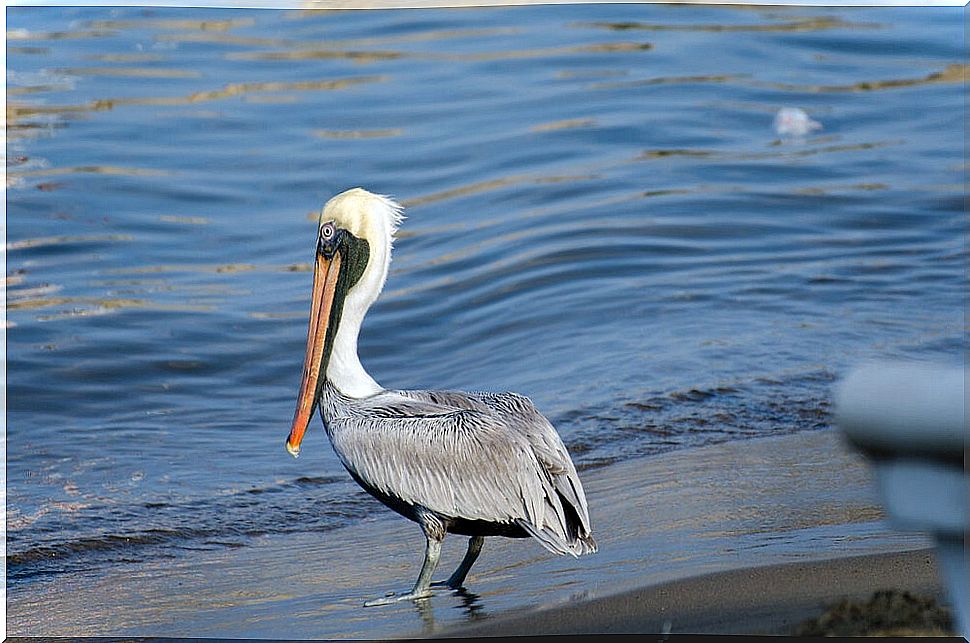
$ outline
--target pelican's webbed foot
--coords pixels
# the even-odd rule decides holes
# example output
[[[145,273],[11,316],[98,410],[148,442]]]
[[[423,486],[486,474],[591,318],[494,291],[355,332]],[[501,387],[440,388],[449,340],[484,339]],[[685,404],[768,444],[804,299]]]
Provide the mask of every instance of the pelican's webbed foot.
[[[456,582],[449,578],[448,580],[440,581],[435,581],[431,583],[431,587],[446,587],[450,589],[455,590],[461,589],[462,585],[462,582]]]
[[[428,599],[432,594],[430,590],[426,590],[423,593],[409,592],[405,594],[397,595],[391,594],[387,596],[367,601],[363,604],[366,607],[385,605],[397,603],[401,601],[410,600],[414,601]]]

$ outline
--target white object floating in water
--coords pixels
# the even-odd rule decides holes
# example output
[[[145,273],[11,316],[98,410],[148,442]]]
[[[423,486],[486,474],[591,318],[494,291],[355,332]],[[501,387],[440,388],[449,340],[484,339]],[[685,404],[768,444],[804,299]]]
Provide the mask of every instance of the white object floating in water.
[[[774,119],[773,126],[776,133],[781,136],[804,136],[815,130],[822,129],[822,124],[810,118],[802,108],[784,107],[779,110]]]

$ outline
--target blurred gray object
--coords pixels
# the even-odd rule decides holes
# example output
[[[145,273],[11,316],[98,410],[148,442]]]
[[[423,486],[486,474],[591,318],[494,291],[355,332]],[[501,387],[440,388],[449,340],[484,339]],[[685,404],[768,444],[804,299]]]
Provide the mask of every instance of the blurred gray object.
[[[964,469],[967,429],[965,398],[967,392],[964,368],[918,363],[895,362],[867,365],[852,371],[841,383],[836,393],[836,420],[851,444],[872,458],[883,503],[891,520],[900,529],[925,531],[932,535],[949,597],[954,609],[959,634],[970,640],[970,606],[964,534],[970,529],[968,502],[970,482]]]

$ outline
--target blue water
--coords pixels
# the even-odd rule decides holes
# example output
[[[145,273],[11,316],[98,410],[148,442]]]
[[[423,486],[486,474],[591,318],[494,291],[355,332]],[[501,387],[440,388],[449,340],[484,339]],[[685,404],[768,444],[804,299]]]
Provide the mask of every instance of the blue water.
[[[963,27],[960,9],[591,5],[479,9],[328,12],[127,8],[13,8],[7,12],[7,575],[14,593],[55,575],[91,574],[189,550],[243,547],[256,534],[326,531],[383,511],[345,475],[316,422],[297,462],[282,450],[300,384],[316,212],[330,195],[357,185],[398,198],[408,207],[386,290],[365,321],[359,350],[365,367],[385,387],[514,390],[530,396],[559,429],[581,471],[648,454],[732,440],[828,428],[831,386],[846,368],[870,358],[957,360],[965,349],[966,278]],[[771,119],[784,106],[801,107],[824,127],[799,139],[775,135]]]

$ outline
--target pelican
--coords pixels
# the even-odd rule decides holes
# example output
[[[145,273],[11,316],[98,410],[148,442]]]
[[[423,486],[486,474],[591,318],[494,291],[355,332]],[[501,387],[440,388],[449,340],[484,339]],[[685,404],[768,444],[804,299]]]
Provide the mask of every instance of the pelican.
[[[403,218],[401,205],[357,187],[332,197],[323,207],[319,219],[305,360],[293,424],[284,446],[295,458],[316,407],[335,453],[355,481],[372,496],[421,527],[426,540],[424,561],[412,591],[365,602],[367,606],[427,598],[433,585],[459,589],[481,551],[485,536],[532,537],[551,553],[577,555],[596,552],[583,485],[557,431],[528,398],[514,393],[499,393],[384,389],[362,368],[356,345],[363,318],[382,290],[390,264],[393,237]],[[446,532],[469,536],[467,551],[454,573],[444,582],[431,583]]]

